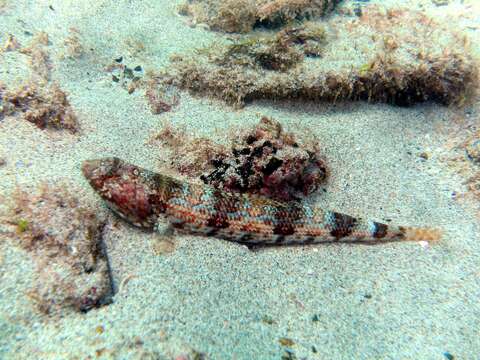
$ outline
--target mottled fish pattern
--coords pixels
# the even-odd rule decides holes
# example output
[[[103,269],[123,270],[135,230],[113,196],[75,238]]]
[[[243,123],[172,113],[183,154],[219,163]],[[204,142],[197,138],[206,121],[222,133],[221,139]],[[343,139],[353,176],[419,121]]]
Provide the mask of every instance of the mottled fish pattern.
[[[315,208],[295,202],[289,203],[280,202],[261,196],[233,193],[207,186],[188,183],[129,164],[116,157],[84,161],[82,168],[83,173],[91,185],[113,211],[132,224],[143,228],[154,229],[162,218],[166,218],[176,230],[183,232],[220,238],[253,246],[308,244],[331,242],[352,242],[375,243],[392,241],[421,240],[438,240],[439,234],[435,229],[392,226],[374,221],[367,221],[337,212]]]

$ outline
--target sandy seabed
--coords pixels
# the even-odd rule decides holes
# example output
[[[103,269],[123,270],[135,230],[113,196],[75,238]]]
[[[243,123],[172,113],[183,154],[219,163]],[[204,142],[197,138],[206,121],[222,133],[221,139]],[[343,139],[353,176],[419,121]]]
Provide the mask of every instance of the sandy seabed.
[[[217,138],[232,126],[256,124],[260,114],[277,119],[288,129],[318,137],[331,172],[326,189],[316,200],[319,205],[349,214],[405,225],[437,227],[445,232],[442,241],[436,244],[400,243],[377,246],[334,245],[268,249],[251,252],[244,246],[214,239],[189,236],[177,236],[174,253],[158,255],[151,249],[157,235],[143,232],[119,221],[105,238],[117,291],[113,304],[83,314],[71,311],[52,317],[40,314],[26,295],[34,269],[28,254],[5,239],[0,244],[0,359],[83,359],[87,358],[172,359],[186,353],[193,359],[275,359],[287,358],[310,359],[449,359],[474,359],[480,357],[480,283],[479,276],[480,256],[478,202],[453,196],[465,192],[464,179],[454,172],[445,160],[452,156],[448,144],[470,124],[479,123],[479,102],[459,109],[428,103],[408,108],[366,103],[318,104],[295,102],[255,102],[237,111],[220,102],[181,94],[180,104],[171,112],[153,116],[142,91],[130,93],[114,82],[105,68],[121,55],[129,66],[141,65],[145,71],[168,65],[169,55],[213,42],[220,36],[201,27],[190,27],[176,12],[177,1],[160,0],[38,1],[0,1],[0,41],[12,33],[22,45],[28,45],[34,33],[47,32],[52,63],[51,77],[68,95],[81,127],[77,134],[39,129],[16,114],[0,120],[0,156],[6,163],[0,167],[0,194],[7,197],[16,186],[33,187],[40,183],[67,179],[83,190],[78,195],[106,210],[79,172],[82,160],[114,155],[150,169],[157,169],[162,153],[147,143],[165,120],[185,128],[194,135]],[[451,1],[451,5],[438,7],[430,1],[406,1],[401,5],[426,11],[450,21],[457,21],[473,39],[479,41],[480,10],[469,2]],[[11,51],[0,54],[0,80],[8,86],[15,86],[31,75],[26,55]],[[73,32],[79,35],[84,52],[80,58],[64,56],[66,40]],[[478,22],[476,27],[461,17],[467,13]],[[135,48],[134,43],[144,43],[144,49]]]

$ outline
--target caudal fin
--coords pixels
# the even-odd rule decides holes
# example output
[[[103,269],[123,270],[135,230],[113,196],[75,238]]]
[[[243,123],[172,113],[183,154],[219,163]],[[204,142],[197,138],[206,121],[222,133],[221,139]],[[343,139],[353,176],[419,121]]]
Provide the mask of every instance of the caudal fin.
[[[426,228],[404,227],[400,227],[400,228],[404,234],[404,238],[401,240],[410,241],[426,241],[430,242],[439,241],[442,236],[441,230],[433,228]]]

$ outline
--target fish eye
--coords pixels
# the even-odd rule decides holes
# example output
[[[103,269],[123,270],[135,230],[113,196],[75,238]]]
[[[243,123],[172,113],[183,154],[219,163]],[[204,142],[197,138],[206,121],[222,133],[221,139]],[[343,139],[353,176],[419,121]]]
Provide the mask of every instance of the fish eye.
[[[122,161],[120,158],[114,157],[112,158],[110,158],[109,161],[111,164],[112,168],[116,170],[117,169],[120,167],[121,167]]]

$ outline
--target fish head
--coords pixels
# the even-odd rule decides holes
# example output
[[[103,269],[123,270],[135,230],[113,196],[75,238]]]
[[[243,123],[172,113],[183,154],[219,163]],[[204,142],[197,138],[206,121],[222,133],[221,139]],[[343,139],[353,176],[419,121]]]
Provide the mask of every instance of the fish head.
[[[138,227],[152,229],[156,223],[163,204],[159,198],[157,189],[149,171],[128,163],[116,157],[104,158],[84,161],[82,165],[82,170],[83,174],[92,187],[113,211],[128,222]]]

